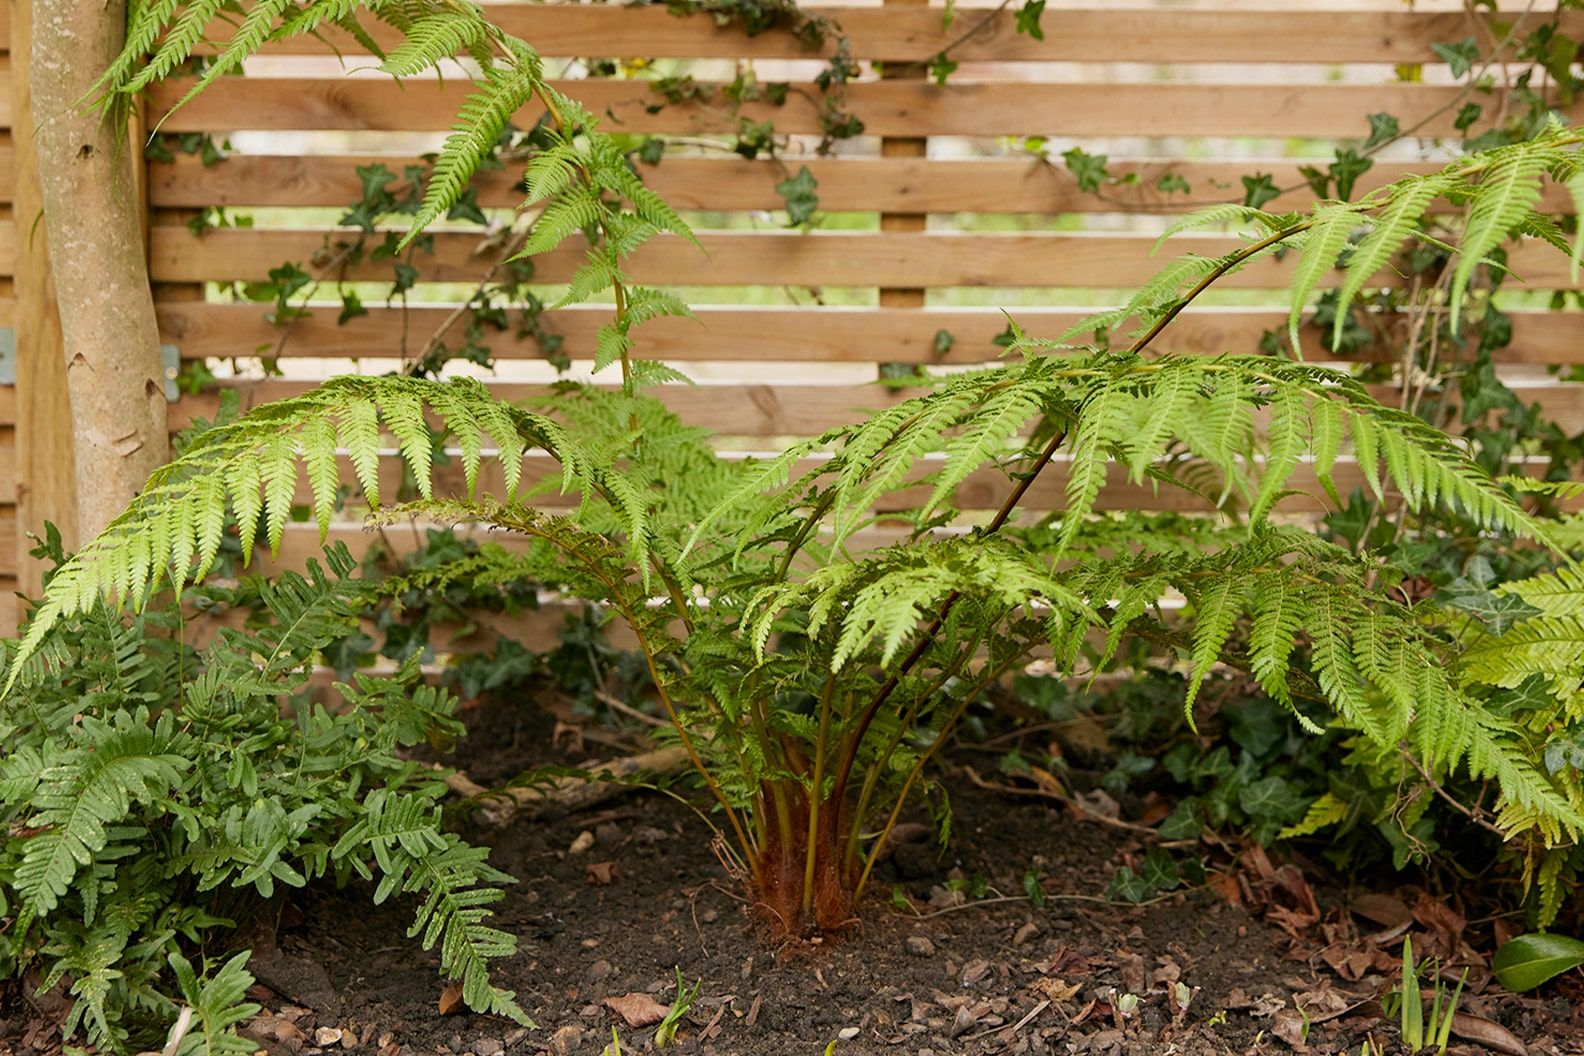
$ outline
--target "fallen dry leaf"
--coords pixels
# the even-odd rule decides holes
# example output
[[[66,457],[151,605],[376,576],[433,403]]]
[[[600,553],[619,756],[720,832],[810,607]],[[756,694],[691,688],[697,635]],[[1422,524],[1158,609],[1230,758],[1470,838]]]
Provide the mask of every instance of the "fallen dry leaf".
[[[1244,902],[1240,886],[1236,877],[1228,873],[1210,873],[1208,881],[1209,887],[1228,903],[1235,906],[1241,906]]]
[[[444,1016],[453,1014],[462,1008],[462,986],[457,983],[450,983],[442,991],[438,1003],[438,1010],[440,1015]]]
[[[1515,1056],[1527,1056],[1528,1050],[1521,1040],[1501,1025],[1483,1017],[1463,1012],[1456,1012],[1453,1017],[1452,1033],[1461,1038],[1478,1043],[1494,1051]]]
[[[1385,893],[1365,893],[1355,898],[1349,906],[1352,912],[1380,926],[1390,928],[1405,924],[1413,919],[1413,912],[1403,900],[1393,895]]]
[[[606,998],[604,1002],[606,1006],[621,1017],[629,1027],[639,1028],[659,1023],[666,1017],[668,1010],[667,1006],[659,1004],[651,995],[644,993],[630,993],[626,995]]]
[[[607,886],[613,883],[618,874],[617,863],[610,861],[591,863],[586,866],[586,875],[588,883],[600,886]]]
[[[1077,983],[1069,983],[1057,978],[1047,978],[1038,978],[1030,984],[1029,989],[1058,1004],[1072,1000],[1081,989],[1081,985]]]
[[[1277,1013],[1272,1028],[1272,1033],[1278,1038],[1284,1041],[1296,1051],[1303,1052],[1309,1050],[1304,1036],[1306,1032],[1306,1024],[1303,1014],[1296,1009],[1285,1008]]]

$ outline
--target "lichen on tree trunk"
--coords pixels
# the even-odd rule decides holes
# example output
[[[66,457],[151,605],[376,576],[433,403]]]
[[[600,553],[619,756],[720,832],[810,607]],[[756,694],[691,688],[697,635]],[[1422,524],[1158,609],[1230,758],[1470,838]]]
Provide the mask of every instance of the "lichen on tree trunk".
[[[72,415],[79,519],[83,538],[88,539],[124,508],[168,455],[167,419],[158,331],[148,274],[134,165],[138,160],[121,124],[83,105],[98,76],[119,53],[125,36],[125,0],[53,0],[34,4],[31,69],[37,148],[45,225],[55,274]]]

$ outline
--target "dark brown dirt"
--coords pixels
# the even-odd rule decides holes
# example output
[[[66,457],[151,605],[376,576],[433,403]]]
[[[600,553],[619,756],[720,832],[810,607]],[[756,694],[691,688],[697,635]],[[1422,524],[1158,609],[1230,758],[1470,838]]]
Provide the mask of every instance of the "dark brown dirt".
[[[729,1056],[816,1056],[891,1053],[909,1056],[991,1053],[1215,1054],[1356,1051],[1370,1035],[1394,1052],[1395,1031],[1378,1017],[1382,974],[1347,983],[1328,973],[1315,948],[1206,888],[1137,908],[1109,904],[1099,897],[1118,866],[1145,849],[1135,833],[1077,818],[1046,802],[1005,796],[952,779],[953,838],[943,854],[932,841],[906,844],[893,857],[849,936],[819,945],[774,940],[712,852],[710,828],[691,810],[665,795],[634,793],[594,813],[511,826],[491,836],[494,864],[518,877],[494,922],[520,936],[520,952],[498,971],[539,1026],[535,1031],[464,1012],[445,1015],[436,958],[405,937],[411,906],[369,907],[365,889],[318,896],[285,932],[266,1003],[296,1021],[265,1045],[278,1053],[313,1051],[319,1027],[343,1038],[336,1046],[409,1054],[600,1053],[617,1027],[624,1054],[651,1050],[655,1027],[630,1028],[605,1001],[639,993],[666,1007],[675,998],[677,974],[701,987],[672,1051]],[[458,763],[483,782],[504,780],[527,764],[571,760],[551,746],[553,720],[534,705],[493,705],[476,712]],[[1547,1001],[1467,997],[1464,1007],[1505,1022],[1537,1053],[1584,1053],[1584,1018],[1566,996]],[[984,877],[984,897],[966,899],[949,881]],[[1023,890],[1029,871],[1041,879],[1047,900],[1036,907]],[[1179,982],[1191,996],[1185,1012],[1172,1009]],[[578,854],[570,849],[585,832],[594,842]],[[1308,1031],[1295,1003],[1311,1010]]]

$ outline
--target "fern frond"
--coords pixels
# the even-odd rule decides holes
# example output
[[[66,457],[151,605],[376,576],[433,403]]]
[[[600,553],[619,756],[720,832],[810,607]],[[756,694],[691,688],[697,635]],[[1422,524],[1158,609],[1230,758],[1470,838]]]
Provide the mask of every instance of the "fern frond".
[[[1490,252],[1498,247],[1520,223],[1531,214],[1541,195],[1541,176],[1553,157],[1552,149],[1531,144],[1518,144],[1489,152],[1479,184],[1474,187],[1458,249],[1458,258],[1449,289],[1451,329],[1457,333],[1462,305],[1475,269]]]
[[[1345,267],[1343,282],[1338,292],[1331,343],[1333,350],[1339,345],[1349,308],[1366,282],[1388,263],[1420,220],[1431,202],[1443,192],[1448,180],[1443,177],[1410,179],[1386,189],[1387,204],[1378,214],[1370,218],[1371,229],[1354,249]]]
[[[431,435],[423,414],[426,404],[479,445],[485,431],[496,439],[509,487],[516,484],[525,442],[542,448],[562,461],[564,485],[579,481],[587,491],[599,487],[581,454],[566,447],[562,428],[547,418],[504,404],[471,378],[442,383],[409,378],[348,376],[336,379],[304,395],[264,406],[204,434],[178,458],[154,473],[140,496],[95,539],[59,570],[44,601],[30,623],[7,681],[8,693],[19,669],[60,619],[89,609],[101,596],[136,603],[167,574],[181,583],[192,570],[172,563],[198,556],[198,575],[206,572],[219,548],[228,509],[235,512],[245,557],[250,553],[258,523],[264,519],[268,539],[277,546],[290,508],[299,460],[317,468],[309,475],[316,509],[334,501],[334,478],[324,471],[330,432],[320,422],[334,420],[336,437],[361,477],[373,482],[378,471],[380,420],[394,431],[403,456],[425,494],[430,490]],[[149,548],[150,538],[164,539],[159,553]],[[174,506],[184,510],[178,519],[169,514]]]
[[[405,28],[403,41],[389,52],[380,67],[381,71],[398,78],[412,76],[430,69],[479,43],[486,37],[488,28],[481,18],[459,17],[455,11],[419,17]]]
[[[453,128],[435,161],[423,200],[401,244],[403,248],[427,226],[446,214],[466,190],[471,178],[509,123],[514,113],[526,105],[543,86],[541,66],[537,54],[523,44],[513,41],[512,47],[514,62],[510,67],[489,66],[460,110]]]
[[[118,90],[127,93],[136,93],[155,81],[165,79],[182,63],[189,59],[200,42],[209,23],[216,19],[226,4],[226,0],[187,0],[180,14],[164,34],[152,58]]]
[[[179,785],[183,772],[191,765],[169,713],[152,723],[145,709],[118,713],[110,722],[85,716],[72,748],[45,768],[31,800],[34,810],[29,827],[41,830],[23,845],[21,862],[16,866],[15,883],[25,911],[36,918],[49,914],[69,889],[79,870],[88,865],[109,841],[109,827],[125,819],[133,803],[151,803]]]
[[[1324,277],[1335,265],[1351,234],[1360,225],[1360,205],[1332,203],[1317,203],[1309,222],[1308,233],[1302,237],[1299,259],[1291,278],[1291,305],[1288,324],[1289,339],[1295,355],[1302,356],[1299,334],[1299,324],[1309,298]]]

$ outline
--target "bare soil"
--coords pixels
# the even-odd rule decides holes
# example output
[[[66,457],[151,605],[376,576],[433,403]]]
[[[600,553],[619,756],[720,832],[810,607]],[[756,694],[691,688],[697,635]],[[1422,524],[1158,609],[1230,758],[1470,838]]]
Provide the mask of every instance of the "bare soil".
[[[1479,958],[1442,902],[1408,890],[1360,901],[1373,916],[1409,905],[1414,918],[1391,929],[1347,909],[1342,892],[1311,893],[1302,869],[1211,847],[1212,884],[1136,907],[1111,904],[1101,896],[1118,867],[1138,861],[1150,845],[1142,833],[1093,820],[1046,800],[985,790],[949,763],[944,776],[954,811],[951,841],[943,851],[922,825],[877,872],[880,881],[848,935],[818,944],[777,940],[719,863],[704,819],[664,794],[634,793],[592,812],[476,833],[494,846],[493,863],[520,879],[498,910],[496,923],[520,935],[521,951],[498,972],[539,1026],[534,1031],[453,1008],[436,973],[436,959],[405,938],[410,906],[370,907],[362,889],[318,896],[282,936],[284,953],[265,1000],[297,1019],[297,1036],[258,1032],[273,1053],[312,1052],[319,1026],[341,1032],[342,1046],[412,1054],[600,1053],[618,1031],[623,1053],[652,1051],[655,1026],[631,1027],[622,1013],[671,1005],[680,978],[701,988],[670,1051],[727,1056],[820,1056],[833,1041],[838,1055],[1089,1054],[1356,1053],[1367,1037],[1396,1052],[1395,1031],[1379,1014],[1403,933],[1413,932],[1417,948]],[[1499,994],[1478,970],[1462,1005],[1488,1046],[1463,1045],[1464,1052],[1584,1053],[1584,989],[1571,980],[1534,999]],[[506,780],[526,765],[601,753],[595,745],[574,753],[552,746],[554,719],[539,707],[496,704],[480,708],[454,762],[482,782]],[[1041,881],[1045,905],[1035,905],[1024,887],[1028,872]]]
[[[1277,863],[1256,849],[1210,844],[1175,849],[1207,861],[1210,883],[1139,906],[1116,905],[1102,896],[1118,867],[1139,861],[1153,838],[1126,822],[1106,822],[1050,800],[983,789],[960,758],[941,773],[955,813],[945,850],[920,824],[877,871],[875,890],[846,936],[815,944],[777,939],[720,865],[707,821],[672,796],[635,791],[586,812],[471,833],[493,846],[493,863],[519,879],[497,908],[495,923],[520,936],[520,953],[499,966],[498,983],[516,991],[537,1029],[467,1012],[437,976],[437,958],[406,937],[412,906],[399,902],[372,908],[367,888],[298,893],[279,909],[276,949],[255,949],[256,996],[266,1008],[247,1030],[269,1056],[356,1051],[391,1056],[599,1055],[618,1032],[623,1054],[654,1051],[655,1017],[676,998],[678,977],[699,991],[669,1051],[707,1056],[951,1056],[988,1053],[1218,1056],[1247,1053],[1357,1053],[1367,1038],[1396,1054],[1396,1030],[1379,1013],[1405,933],[1417,948],[1474,967],[1455,1053],[1584,1054],[1584,989],[1576,974],[1533,997],[1515,997],[1490,986],[1480,958],[1493,941],[1489,924],[1469,925],[1447,899],[1411,889],[1363,894],[1329,888],[1313,863]],[[526,767],[619,754],[618,748],[566,743],[577,735],[536,703],[497,704],[475,709],[454,763],[482,783],[502,782]],[[33,1007],[13,996],[0,1015],[0,1053],[45,1051],[55,1046]],[[1038,906],[1024,885],[1027,873],[1038,879],[1045,903]]]

